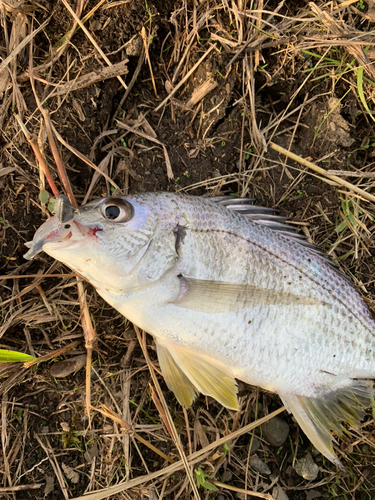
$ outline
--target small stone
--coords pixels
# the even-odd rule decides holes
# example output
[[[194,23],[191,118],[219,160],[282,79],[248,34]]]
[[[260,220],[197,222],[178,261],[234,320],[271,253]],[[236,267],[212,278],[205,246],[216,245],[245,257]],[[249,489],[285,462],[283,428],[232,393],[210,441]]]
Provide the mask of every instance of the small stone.
[[[236,498],[239,500],[245,500],[245,494],[243,493],[236,493]]]
[[[310,490],[306,492],[306,500],[314,500],[322,497],[321,493],[319,491],[315,490]]]
[[[283,489],[279,486],[276,486],[273,488],[272,495],[274,499],[275,500],[289,500],[287,495]]]
[[[319,471],[318,465],[314,462],[310,453],[305,456],[297,461],[294,468],[297,474],[307,480],[311,481],[316,479],[318,475]]]
[[[55,477],[50,475],[45,474],[47,475],[45,477],[46,483],[44,491],[44,495],[45,497],[54,491],[54,487]]]
[[[225,495],[221,494],[219,494],[216,498],[216,500],[227,500],[227,497]]]
[[[223,482],[228,483],[230,483],[232,479],[233,475],[231,471],[228,470],[227,469],[223,475]]]
[[[285,421],[278,417],[274,417],[262,426],[262,430],[263,436],[268,443],[272,446],[279,447],[284,444],[288,436],[289,432],[289,425]]]
[[[138,56],[141,54],[142,48],[142,40],[140,36],[138,36],[128,41],[127,45],[126,43],[126,54],[129,56]]]
[[[249,463],[250,467],[261,474],[263,474],[267,475],[271,474],[271,471],[267,464],[256,455],[252,457],[251,457],[249,461]]]
[[[362,444],[361,450],[363,454],[369,454],[371,450],[370,449],[369,445],[365,444],[363,446]]]
[[[257,452],[260,447],[261,443],[259,439],[255,436],[251,437],[250,436],[249,445],[248,443],[247,449],[250,447],[250,454],[253,454]],[[251,445],[251,447],[249,446]]]
[[[87,448],[89,449],[84,453],[84,457],[86,461],[86,462],[91,463],[95,457],[96,458],[98,455],[98,448],[95,442],[91,447]]]

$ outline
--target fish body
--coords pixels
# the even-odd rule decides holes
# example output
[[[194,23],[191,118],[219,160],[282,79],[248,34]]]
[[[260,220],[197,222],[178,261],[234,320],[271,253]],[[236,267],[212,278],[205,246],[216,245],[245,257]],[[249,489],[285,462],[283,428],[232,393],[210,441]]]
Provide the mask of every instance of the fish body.
[[[241,200],[232,202],[168,193],[151,193],[95,201],[83,206],[68,224],[52,217],[37,232],[26,257],[31,257],[41,249],[85,277],[105,300],[132,322],[154,336],[161,368],[167,384],[183,405],[189,406],[198,392],[213,396],[227,407],[237,408],[235,378],[277,393],[314,445],[329,459],[340,466],[332,447],[331,429],[341,436],[344,432],[343,421],[357,425],[362,415],[362,407],[371,392],[364,380],[375,378],[375,322],[362,298],[348,280],[319,251],[300,240],[270,216],[260,214]]]

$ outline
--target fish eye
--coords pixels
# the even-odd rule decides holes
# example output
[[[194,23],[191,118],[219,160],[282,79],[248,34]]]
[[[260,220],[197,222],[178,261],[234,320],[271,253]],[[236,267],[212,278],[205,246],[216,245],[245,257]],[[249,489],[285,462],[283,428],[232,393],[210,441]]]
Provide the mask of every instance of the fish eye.
[[[122,199],[113,198],[105,201],[101,206],[101,212],[104,217],[108,220],[115,222],[127,222],[132,218],[133,214],[133,208],[131,204]]]

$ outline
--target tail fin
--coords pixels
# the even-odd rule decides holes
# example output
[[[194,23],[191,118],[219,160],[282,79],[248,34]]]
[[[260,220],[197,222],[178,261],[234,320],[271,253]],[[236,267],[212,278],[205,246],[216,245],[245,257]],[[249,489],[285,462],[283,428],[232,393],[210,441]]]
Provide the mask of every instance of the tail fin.
[[[279,394],[288,410],[292,412],[298,423],[313,445],[328,459],[341,469],[345,469],[333,450],[332,442],[336,442],[331,433],[333,430],[339,437],[344,437],[348,432],[343,424],[346,423],[357,427],[364,415],[364,407],[368,406],[370,397],[373,393],[372,389],[366,383],[366,381],[355,380],[351,380],[347,387],[337,389],[320,397],[307,397],[290,394]]]

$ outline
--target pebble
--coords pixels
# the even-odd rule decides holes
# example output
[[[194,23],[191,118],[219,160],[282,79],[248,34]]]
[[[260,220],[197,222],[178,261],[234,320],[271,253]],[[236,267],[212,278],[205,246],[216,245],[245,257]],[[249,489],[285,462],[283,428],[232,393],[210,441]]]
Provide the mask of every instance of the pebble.
[[[228,483],[230,483],[232,479],[233,475],[231,471],[230,470],[226,470],[223,475],[223,482]]]
[[[227,500],[227,497],[225,495],[221,494],[219,494],[216,498],[216,500]]]
[[[279,486],[276,486],[273,488],[272,495],[274,499],[275,500],[289,500],[287,495],[283,489]]]
[[[270,475],[271,471],[268,465],[262,460],[257,456],[256,455],[252,457],[251,457],[249,461],[249,464],[252,469],[261,474]]]
[[[279,447],[284,444],[288,436],[289,432],[289,425],[285,421],[278,417],[274,417],[266,423],[267,424],[262,425],[262,430],[263,436],[268,443],[272,446]]]
[[[371,451],[369,445],[365,444],[363,446],[362,444],[361,450],[363,454],[369,454]]]
[[[321,493],[319,491],[315,490],[309,490],[311,491],[306,491],[306,500],[315,500],[322,497]]]
[[[250,445],[251,443],[250,454],[253,454],[257,452],[260,447],[261,443],[259,439],[255,436],[251,437],[250,436],[249,444],[248,442],[247,449],[247,451]]]
[[[62,361],[57,362],[51,367],[50,372],[53,378],[63,378],[68,376],[78,371],[85,366],[87,357],[85,353]]]
[[[129,56],[138,56],[141,54],[142,48],[142,42],[141,37],[137,36],[129,41],[126,45],[126,54]]]
[[[318,465],[314,462],[310,453],[308,453],[302,458],[296,461],[294,468],[297,474],[307,480],[311,481],[316,479],[318,475],[319,471]]]

